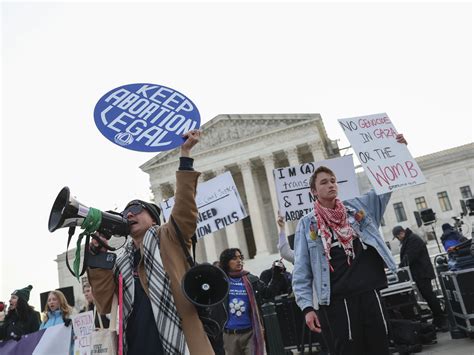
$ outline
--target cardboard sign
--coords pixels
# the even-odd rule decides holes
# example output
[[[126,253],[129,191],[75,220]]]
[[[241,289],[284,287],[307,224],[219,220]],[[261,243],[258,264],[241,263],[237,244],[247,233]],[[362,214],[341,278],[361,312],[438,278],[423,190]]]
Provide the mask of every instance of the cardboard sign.
[[[381,194],[407,187],[425,183],[426,181],[417,163],[408,150],[406,145],[396,142],[397,131],[386,113],[381,113],[372,115],[338,120],[343,130],[360,160],[369,179],[377,194]]]
[[[89,355],[91,352],[91,335],[94,330],[94,320],[93,311],[87,311],[87,312],[76,314],[72,319],[74,334],[76,338],[74,342],[74,355]]]
[[[224,228],[246,217],[247,215],[239,194],[230,172],[225,173],[205,182],[199,184],[197,188],[196,202],[198,207],[198,221],[196,233],[198,238],[202,238],[203,236]],[[172,208],[175,202],[174,196],[160,203],[160,207],[163,212],[163,216],[166,222],[171,214]]]
[[[200,115],[198,110],[191,100],[176,90],[160,85],[141,83],[135,83],[122,86],[111,90],[100,99],[94,108],[94,117],[95,123],[100,132],[110,141],[125,148],[138,151],[152,152],[170,150],[176,148],[185,142],[181,135],[200,126]]]
[[[273,173],[280,212],[284,217],[286,221],[298,220],[306,214],[312,211],[315,200],[310,190],[309,183],[310,178],[314,171],[320,166],[326,166],[334,172],[337,178],[339,192],[338,196],[341,200],[345,200],[359,196],[359,191],[353,163],[352,154],[344,157],[299,165],[290,167],[273,169]]]

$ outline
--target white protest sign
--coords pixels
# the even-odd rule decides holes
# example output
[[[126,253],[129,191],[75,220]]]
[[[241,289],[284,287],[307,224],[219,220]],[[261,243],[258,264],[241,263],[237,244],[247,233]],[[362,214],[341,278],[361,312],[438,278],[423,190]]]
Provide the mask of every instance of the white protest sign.
[[[201,238],[205,235],[226,227],[246,217],[247,215],[239,194],[230,172],[225,173],[205,182],[199,184],[197,190],[196,201],[198,209],[198,221],[196,233],[197,237]],[[160,203],[160,207],[166,222],[169,218],[170,214],[175,201],[174,196]]]
[[[359,196],[359,191],[353,163],[352,155],[326,160],[290,167],[273,169],[273,172],[280,212],[284,216],[285,221],[298,220],[306,214],[312,211],[315,200],[310,190],[309,183],[310,178],[314,171],[320,166],[326,166],[334,172],[337,178],[338,186],[338,196],[341,200],[345,200]]]
[[[93,311],[87,311],[89,312],[80,313],[74,316],[72,319],[74,334],[76,338],[74,342],[74,355],[89,355],[91,352],[91,335],[94,329],[94,319]]]
[[[386,113],[382,113],[373,115],[342,119],[338,120],[343,130],[360,160],[369,179],[377,194],[381,194],[400,189],[404,187],[418,185],[426,182],[426,181],[416,161],[412,157],[405,144],[397,143],[396,138],[397,132]]]

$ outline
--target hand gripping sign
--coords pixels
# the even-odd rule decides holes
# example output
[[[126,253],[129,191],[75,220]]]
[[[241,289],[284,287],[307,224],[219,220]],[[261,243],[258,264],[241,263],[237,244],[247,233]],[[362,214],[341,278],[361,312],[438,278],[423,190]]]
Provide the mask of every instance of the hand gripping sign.
[[[127,149],[149,152],[164,151],[173,149],[184,143],[183,134],[200,126],[200,114],[193,102],[184,95],[173,89],[160,85],[144,83],[137,83],[122,86],[114,89],[105,94],[97,103],[94,110],[94,118],[96,126],[105,137],[112,142]]]

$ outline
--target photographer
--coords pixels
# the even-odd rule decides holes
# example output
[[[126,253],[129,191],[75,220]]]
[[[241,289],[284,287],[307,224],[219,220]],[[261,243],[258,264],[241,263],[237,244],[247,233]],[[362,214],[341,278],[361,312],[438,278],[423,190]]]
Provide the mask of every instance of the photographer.
[[[401,242],[400,255],[400,267],[408,266],[419,291],[427,303],[433,315],[433,323],[437,329],[444,332],[448,330],[446,317],[436,296],[433,290],[431,280],[435,278],[435,274],[426,245],[419,235],[414,233],[408,228],[404,228],[400,226],[395,226],[392,231],[393,239],[397,239]]]
[[[452,227],[449,223],[446,223],[442,225],[442,229],[443,233],[441,237],[441,241],[443,245],[445,250],[448,251],[448,249],[461,243],[467,240],[464,236]]]
[[[186,343],[191,355],[208,355],[214,353],[195,308],[184,296],[181,289],[181,279],[189,268],[179,241],[175,226],[168,222],[160,227],[160,210],[155,204],[137,200],[128,203],[122,214],[129,220],[131,239],[117,259],[114,270],[88,269],[88,279],[93,289],[97,308],[101,314],[109,313],[113,297],[113,293],[117,291],[118,275],[123,274],[123,342],[124,354],[138,355],[153,354],[184,354]],[[187,139],[181,147],[180,167],[176,175],[176,186],[175,203],[170,218],[174,220],[179,228],[189,250],[191,246],[191,237],[195,231],[197,220],[197,208],[195,200],[197,181],[200,173],[194,171],[190,151],[199,142],[200,130],[192,130],[183,135]],[[93,246],[98,247],[98,243],[94,240]]]
[[[260,275],[260,280],[264,282],[267,286],[273,278],[275,284],[274,289],[274,296],[286,294],[290,294],[292,292],[291,281],[291,273],[287,272],[286,268],[281,259],[273,261],[271,268],[263,271]]]

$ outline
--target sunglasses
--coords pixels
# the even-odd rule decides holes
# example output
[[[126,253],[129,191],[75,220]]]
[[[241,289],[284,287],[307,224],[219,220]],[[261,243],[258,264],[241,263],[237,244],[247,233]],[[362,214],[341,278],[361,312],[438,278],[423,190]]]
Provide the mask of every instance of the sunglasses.
[[[142,212],[144,208],[146,207],[142,205],[137,203],[138,204],[133,204],[127,207],[121,214],[123,217],[127,217],[128,213],[133,213],[131,214],[136,215]]]

